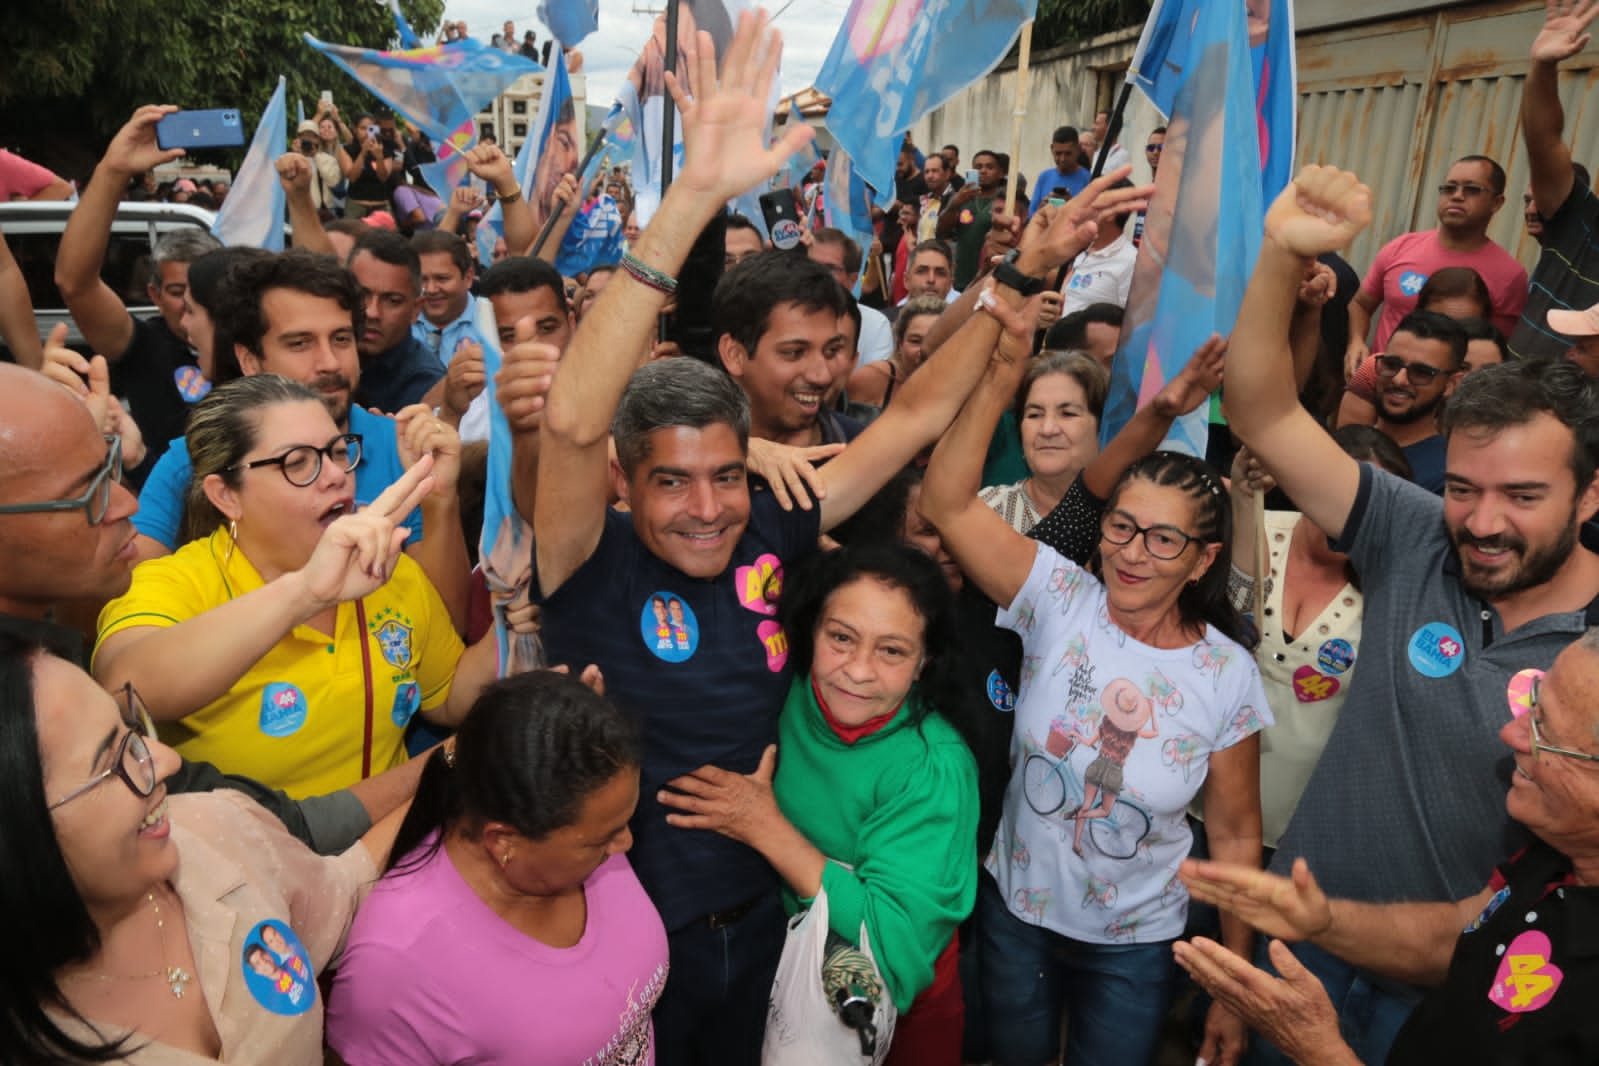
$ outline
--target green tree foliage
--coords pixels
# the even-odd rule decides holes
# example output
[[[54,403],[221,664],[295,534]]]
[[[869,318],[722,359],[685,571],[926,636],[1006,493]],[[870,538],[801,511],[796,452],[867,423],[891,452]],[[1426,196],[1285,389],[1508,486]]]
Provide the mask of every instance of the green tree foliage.
[[[1150,0],[1039,0],[1033,40],[1033,49],[1038,50],[1088,39],[1095,36],[1144,23],[1151,6]]]
[[[288,78],[287,95],[291,130],[298,98],[313,112],[321,89],[331,89],[346,113],[366,103],[349,77],[303,42],[302,31],[329,42],[381,48],[392,46],[396,34],[389,7],[374,0],[8,0],[0,9],[0,143],[17,148],[71,176],[86,173],[108,138],[141,103],[170,103],[186,108],[238,107],[252,129],[280,74]],[[419,35],[428,40],[443,15],[444,0],[403,0],[402,8]]]

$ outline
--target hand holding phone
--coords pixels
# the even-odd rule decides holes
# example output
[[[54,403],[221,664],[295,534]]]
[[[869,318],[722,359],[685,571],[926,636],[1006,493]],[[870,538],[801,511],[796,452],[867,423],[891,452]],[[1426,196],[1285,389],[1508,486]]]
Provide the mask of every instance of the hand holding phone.
[[[244,145],[244,132],[240,112],[232,109],[177,111],[162,118],[156,126],[157,143],[163,149],[191,149],[217,147],[238,147]]]

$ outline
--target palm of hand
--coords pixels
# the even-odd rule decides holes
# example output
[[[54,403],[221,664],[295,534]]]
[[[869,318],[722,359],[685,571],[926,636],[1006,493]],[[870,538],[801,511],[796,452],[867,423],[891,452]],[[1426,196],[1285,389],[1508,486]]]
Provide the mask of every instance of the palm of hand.
[[[1571,57],[1579,52],[1586,42],[1582,34],[1588,20],[1573,14],[1549,17],[1532,44],[1531,55],[1535,60],[1550,61],[1560,61]]]
[[[685,134],[690,143],[681,180],[695,188],[726,193],[730,197],[766,180],[776,170],[767,166],[766,147],[762,137],[764,110],[762,101],[743,94],[713,90],[695,105],[692,135]]]

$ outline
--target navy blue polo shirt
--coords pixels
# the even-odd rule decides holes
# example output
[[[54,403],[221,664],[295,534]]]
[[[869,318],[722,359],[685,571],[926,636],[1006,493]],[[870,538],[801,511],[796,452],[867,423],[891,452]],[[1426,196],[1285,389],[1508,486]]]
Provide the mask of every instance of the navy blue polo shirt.
[[[775,618],[782,566],[816,550],[820,508],[784,512],[768,493],[754,493],[749,523],[725,572],[710,580],[689,577],[651,553],[637,537],[632,515],[609,510],[597,550],[565,583],[542,600],[544,646],[551,665],[566,664],[575,675],[592,662],[603,670],[608,698],[639,722],[644,740],[639,806],[632,823],[634,842],[630,860],[670,932],[703,915],[737,906],[776,886],[775,875],[760,854],[715,832],[670,828],[654,795],[668,781],[708,764],[744,774],[754,771],[766,746],[776,742],[778,718],[788,689],[787,640]]]

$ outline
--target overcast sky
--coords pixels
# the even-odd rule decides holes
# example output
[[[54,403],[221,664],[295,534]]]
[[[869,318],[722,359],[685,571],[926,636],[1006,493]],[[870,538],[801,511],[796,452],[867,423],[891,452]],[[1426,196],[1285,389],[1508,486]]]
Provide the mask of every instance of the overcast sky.
[[[649,35],[655,14],[633,12],[649,5],[662,12],[665,0],[601,0],[599,29],[580,44],[587,80],[587,102],[592,105],[608,106]],[[785,94],[810,86],[825,57],[848,7],[848,0],[794,0],[782,11],[784,0],[765,0],[768,11],[781,11],[775,22],[785,36],[782,89]],[[506,19],[514,21],[518,36],[531,27],[542,45],[548,34],[536,17],[537,0],[446,0],[446,19],[467,21],[470,34],[486,43]]]

